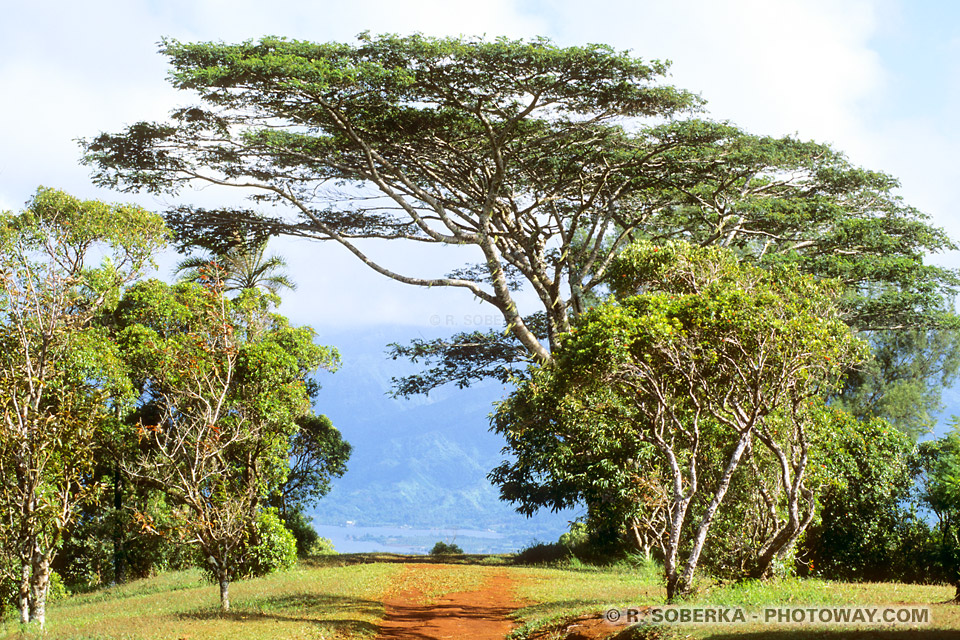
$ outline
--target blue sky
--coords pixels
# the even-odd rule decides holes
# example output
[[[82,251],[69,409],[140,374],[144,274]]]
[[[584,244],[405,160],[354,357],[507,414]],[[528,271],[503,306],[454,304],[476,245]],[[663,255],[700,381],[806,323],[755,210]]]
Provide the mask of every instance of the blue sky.
[[[159,38],[232,41],[270,34],[322,41],[351,39],[360,31],[525,37],[545,35],[564,45],[602,41],[645,58],[672,59],[672,83],[703,94],[714,118],[727,119],[756,133],[789,134],[834,143],[857,163],[901,177],[903,197],[959,238],[960,170],[955,158],[960,139],[960,2],[924,0],[695,0],[610,2],[493,0],[481,2],[359,0],[353,3],[285,0],[270,3],[245,0],[95,0],[82,2],[5,2],[0,42],[0,208],[19,208],[39,185],[63,188],[79,196],[112,200],[134,199],[149,207],[161,209],[169,201],[105,192],[90,185],[87,169],[79,166],[76,138],[119,129],[137,120],[162,118],[169,109],[191,100],[168,87],[164,60],[156,51]],[[300,288],[283,306],[296,320],[319,326],[397,323],[428,325],[434,317],[483,317],[498,325],[495,315],[463,292],[413,289],[373,274],[337,247],[290,241],[275,245],[288,256]],[[387,247],[380,250],[387,261],[415,261],[417,270],[456,260],[448,253],[413,256]],[[188,199],[212,202],[224,197],[209,190]],[[958,254],[932,258],[941,263],[960,267]]]

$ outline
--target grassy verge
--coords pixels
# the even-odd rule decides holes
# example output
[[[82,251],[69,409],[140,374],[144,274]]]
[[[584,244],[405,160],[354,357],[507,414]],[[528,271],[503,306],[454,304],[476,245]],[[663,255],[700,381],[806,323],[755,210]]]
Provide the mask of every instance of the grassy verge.
[[[928,640],[960,638],[960,606],[942,603],[953,596],[953,586],[911,585],[892,583],[844,583],[813,579],[785,579],[765,583],[755,582],[710,586],[702,589],[687,605],[704,606],[741,607],[748,611],[758,611],[766,607],[839,606],[896,606],[913,605],[930,606],[932,624],[916,629],[858,629],[846,627],[808,627],[752,623],[735,626],[703,626],[681,625],[663,626],[622,638],[710,638],[714,640],[745,638],[752,640],[797,640],[859,638],[905,640],[909,638]],[[519,594],[534,603],[518,611],[516,617],[521,626],[510,636],[516,640],[555,637],[544,631],[562,626],[561,622],[588,614],[598,615],[609,608],[640,607],[663,604],[665,594],[658,575],[654,570],[621,565],[606,568],[574,567],[517,570],[523,581]],[[611,635],[620,629],[610,626]]]
[[[167,639],[280,640],[373,638],[384,615],[384,599],[416,592],[427,603],[447,593],[475,590],[494,571],[507,570],[517,585],[517,596],[530,603],[514,614],[520,625],[513,638],[550,637],[539,633],[577,615],[602,613],[607,608],[662,604],[664,593],[656,570],[626,563],[601,569],[571,562],[553,567],[499,567],[503,558],[450,557],[435,565],[430,558],[375,555],[325,557],[303,562],[297,569],[254,580],[236,582],[231,586],[232,612],[220,615],[217,587],[203,581],[200,571],[170,573],[112,588],[72,597],[49,607],[47,638],[54,640],[154,640]],[[932,624],[919,631],[863,631],[748,625],[721,627],[674,626],[651,631],[644,637],[770,640],[862,638],[931,639],[960,638],[960,605],[937,604],[953,596],[953,587],[875,583],[852,584],[817,580],[786,580],[763,583],[706,586],[690,605],[739,606],[751,611],[768,606],[834,605],[930,605]],[[0,624],[0,639],[40,637],[30,633],[23,635],[15,623]]]
[[[202,581],[200,571],[171,573],[113,588],[70,598],[49,608],[46,638],[80,640],[108,639],[153,640],[167,639],[282,640],[371,637],[377,633],[377,623],[383,618],[383,600],[397,574],[403,569],[399,564],[355,564],[347,566],[305,562],[299,568],[254,580],[234,582],[231,586],[231,613],[219,613],[219,592],[216,586]],[[19,626],[8,622],[2,628],[2,638],[21,638]]]
[[[601,568],[580,564],[575,561],[552,568],[517,569],[517,579],[521,582],[517,592],[522,599],[534,603],[519,610],[514,616],[521,625],[510,637],[517,638],[526,638],[538,630],[552,626],[563,620],[581,615],[600,612],[611,606],[626,606],[652,604],[662,600],[662,589],[656,574],[640,566],[624,564]]]

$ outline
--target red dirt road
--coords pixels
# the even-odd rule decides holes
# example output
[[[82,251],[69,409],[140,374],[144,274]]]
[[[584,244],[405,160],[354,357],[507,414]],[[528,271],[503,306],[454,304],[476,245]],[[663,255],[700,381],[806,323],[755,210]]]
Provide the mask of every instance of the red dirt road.
[[[445,594],[430,603],[425,604],[421,593],[413,588],[385,601],[386,616],[381,625],[379,640],[438,640],[467,638],[473,640],[501,640],[516,626],[508,615],[525,604],[516,597],[514,583],[505,570],[492,571],[477,590]],[[430,571],[429,565],[407,566],[406,571]]]

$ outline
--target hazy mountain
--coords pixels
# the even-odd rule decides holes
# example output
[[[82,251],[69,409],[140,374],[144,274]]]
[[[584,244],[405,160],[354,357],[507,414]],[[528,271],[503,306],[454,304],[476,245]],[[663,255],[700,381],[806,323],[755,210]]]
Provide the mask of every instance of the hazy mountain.
[[[389,342],[405,342],[414,337],[434,338],[443,333],[401,326],[320,332],[318,342],[339,348],[344,366],[335,374],[320,374],[322,388],[315,409],[329,416],[354,448],[347,473],[312,512],[316,524],[384,527],[384,537],[395,537],[397,527],[457,531],[496,532],[499,537],[475,539],[463,532],[457,542],[468,551],[510,551],[534,541],[555,541],[577,514],[544,512],[532,518],[523,517],[498,499],[498,490],[487,481],[486,474],[501,461],[502,439],[489,431],[488,417],[493,403],[507,391],[501,384],[486,383],[466,389],[447,388],[408,401],[389,398],[390,378],[415,370],[409,362],[389,360],[385,352]],[[426,540],[405,545],[422,549]],[[364,536],[377,543],[376,537],[366,530]]]

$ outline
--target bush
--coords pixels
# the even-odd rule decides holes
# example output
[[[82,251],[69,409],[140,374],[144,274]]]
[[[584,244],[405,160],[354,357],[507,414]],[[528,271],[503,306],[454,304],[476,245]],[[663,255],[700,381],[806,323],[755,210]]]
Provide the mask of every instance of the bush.
[[[195,553],[193,549],[178,543],[172,535],[160,533],[176,526],[178,519],[161,492],[145,490],[141,493],[125,494],[126,507],[119,509],[97,505],[88,505],[71,527],[64,539],[52,566],[60,575],[70,593],[82,593],[108,585],[151,576],[163,571],[185,569],[195,564]],[[151,524],[150,530],[143,528],[145,523]],[[119,549],[115,546],[118,537],[121,543]],[[115,574],[119,567],[120,575]]]
[[[464,554],[463,550],[458,545],[451,543],[446,543],[442,541],[438,541],[430,551],[430,555],[441,555]]]
[[[250,537],[244,560],[237,572],[237,576],[260,576],[294,566],[297,560],[297,541],[293,534],[286,528],[274,509],[266,509],[258,515],[254,531]]]
[[[315,554],[314,548],[318,543],[320,536],[313,527],[309,518],[301,510],[293,510],[288,511],[283,522],[285,526],[292,534],[296,540],[297,553],[300,557]]]
[[[292,533],[285,528],[275,509],[266,509],[260,513],[246,539],[237,552],[238,561],[234,570],[233,578],[237,579],[262,576],[278,570],[289,568],[297,563],[297,552],[296,541]],[[197,565],[205,571],[209,579],[216,580],[207,562],[203,559],[203,555],[197,548],[196,553]]]
[[[535,543],[521,550],[515,557],[515,563],[536,565],[545,564],[563,564],[576,569],[585,565],[606,566],[632,558],[631,548],[613,528],[602,526],[591,526],[590,522],[576,521],[571,523],[570,531],[561,534],[557,543]]]
[[[515,561],[520,564],[538,565],[543,564],[552,564],[568,560],[574,557],[570,548],[566,544],[559,543],[536,543],[521,550],[516,556]]]
[[[335,549],[332,541],[327,538],[318,536],[312,547],[309,549],[309,555],[335,555],[338,553]]]
[[[586,524],[580,521],[572,522],[569,531],[560,535],[558,542],[572,551],[578,547],[585,546],[590,543],[590,533]]]
[[[51,571],[50,573],[47,600],[48,603],[56,602],[64,599],[69,596],[69,592],[65,585],[63,580],[57,571]]]
[[[18,609],[19,583],[13,577],[16,567],[11,558],[4,558],[1,562],[6,565],[3,576],[0,580],[0,620],[10,612]],[[63,580],[57,571],[51,570],[49,578],[49,584],[47,596],[47,604],[62,600],[68,596],[69,592],[65,586]]]

